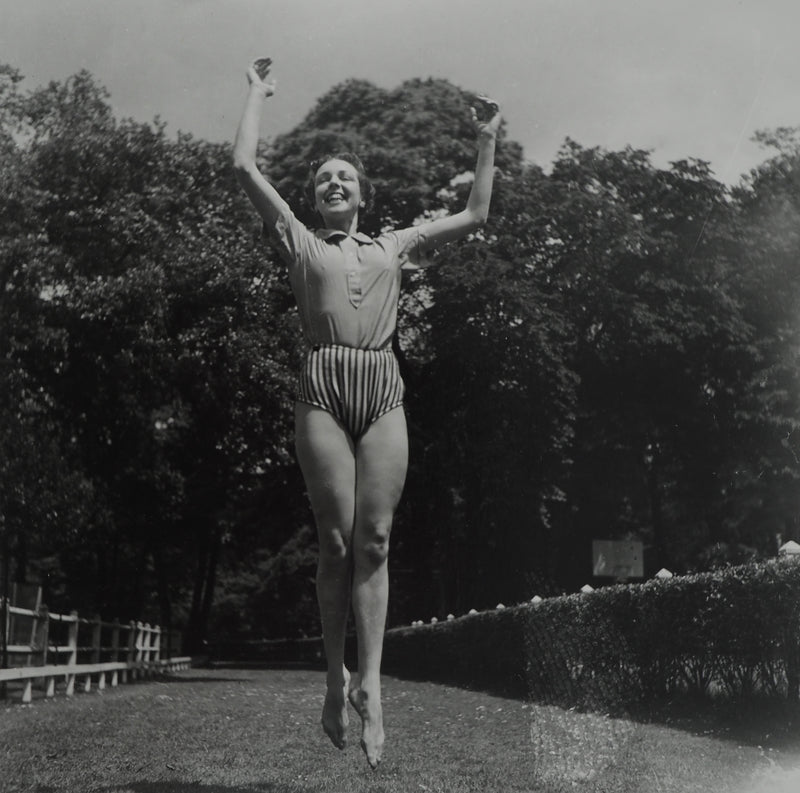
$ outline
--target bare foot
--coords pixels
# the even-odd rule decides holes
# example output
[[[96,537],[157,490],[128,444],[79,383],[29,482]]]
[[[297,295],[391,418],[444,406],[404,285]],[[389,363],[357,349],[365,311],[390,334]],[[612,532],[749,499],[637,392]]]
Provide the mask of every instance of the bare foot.
[[[321,723],[325,732],[336,747],[341,750],[345,748],[347,743],[347,731],[349,720],[347,709],[347,697],[350,681],[350,674],[344,667],[344,680],[343,684],[328,685],[324,702]]]
[[[349,691],[349,700],[361,718],[362,726],[361,746],[372,769],[376,769],[381,760],[384,741],[384,733],[382,719],[382,709],[379,690],[371,694],[357,685]]]

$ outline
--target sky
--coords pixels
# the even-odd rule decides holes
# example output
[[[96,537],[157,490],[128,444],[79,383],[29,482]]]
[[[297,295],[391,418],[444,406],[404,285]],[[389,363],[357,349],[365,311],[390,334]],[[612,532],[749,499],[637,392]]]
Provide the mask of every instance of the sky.
[[[272,56],[278,93],[268,101],[262,129],[265,138],[290,131],[329,89],[349,78],[365,79],[390,90],[409,78],[439,77],[470,91],[486,93],[501,103],[509,137],[523,145],[525,158],[547,169],[567,136],[588,147],[649,149],[657,167],[689,156],[707,160],[718,178],[730,185],[769,155],[750,140],[757,130],[800,125],[800,0],[327,0],[0,0],[0,62],[16,67],[27,77],[22,87],[31,89],[87,69],[108,91],[116,115],[149,123],[158,115],[171,132],[183,131],[210,141],[232,140],[246,93],[245,71],[252,58]]]

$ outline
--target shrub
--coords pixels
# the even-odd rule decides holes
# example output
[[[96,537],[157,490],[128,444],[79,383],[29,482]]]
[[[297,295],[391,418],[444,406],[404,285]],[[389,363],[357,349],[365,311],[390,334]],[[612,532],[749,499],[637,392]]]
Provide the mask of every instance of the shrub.
[[[522,695],[545,703],[607,710],[622,709],[683,694],[732,700],[759,695],[797,700],[800,671],[800,565],[794,559],[746,564],[712,572],[630,585],[611,586],[585,594],[564,596],[419,627],[387,631],[384,655],[385,670],[406,676],[442,681],[513,695]]]
[[[509,696],[525,696],[527,689],[525,671],[524,612],[519,609],[504,609],[411,628],[399,628],[387,631],[384,646],[384,669],[406,677],[439,681],[477,688]]]

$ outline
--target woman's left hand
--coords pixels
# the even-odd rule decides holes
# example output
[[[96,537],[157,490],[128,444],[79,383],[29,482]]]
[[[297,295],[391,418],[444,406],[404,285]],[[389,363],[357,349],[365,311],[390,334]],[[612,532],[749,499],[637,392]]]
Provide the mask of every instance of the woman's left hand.
[[[483,110],[488,112],[488,118],[480,118],[476,107],[471,107],[471,112],[472,120],[479,137],[496,137],[501,121],[501,115],[498,103],[486,96],[477,96],[476,98],[481,104]],[[485,112],[480,115],[487,115]]]

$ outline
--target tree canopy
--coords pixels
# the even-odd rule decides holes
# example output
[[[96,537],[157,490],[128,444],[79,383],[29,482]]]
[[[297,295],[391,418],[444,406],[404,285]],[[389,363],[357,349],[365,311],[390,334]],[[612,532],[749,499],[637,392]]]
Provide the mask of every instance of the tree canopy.
[[[774,153],[733,190],[715,180],[708,163],[690,159],[657,169],[646,150],[588,148],[568,139],[547,171],[531,163],[502,129],[490,220],[478,234],[433,254],[429,268],[407,274],[396,346],[407,388],[412,464],[393,539],[393,622],[575,588],[591,577],[591,539],[642,539],[649,573],[664,565],[681,572],[774,553],[777,537],[798,537],[798,376],[800,272],[800,139],[794,130],[763,132],[758,139]],[[0,527],[18,579],[41,580],[50,608],[76,608],[179,625],[195,647],[210,631],[278,636],[318,631],[313,598],[314,534],[292,446],[293,381],[304,349],[285,273],[233,179],[230,146],[167,134],[165,124],[115,119],[105,90],[86,72],[29,92],[12,66],[0,68],[0,418]],[[363,80],[349,80],[326,93],[296,128],[261,145],[260,164],[301,219],[316,222],[302,195],[310,161],[326,152],[357,151],[377,188],[377,204],[362,226],[370,234],[460,209],[469,189],[476,149],[468,109],[474,96],[444,80],[414,80],[388,91]]]

